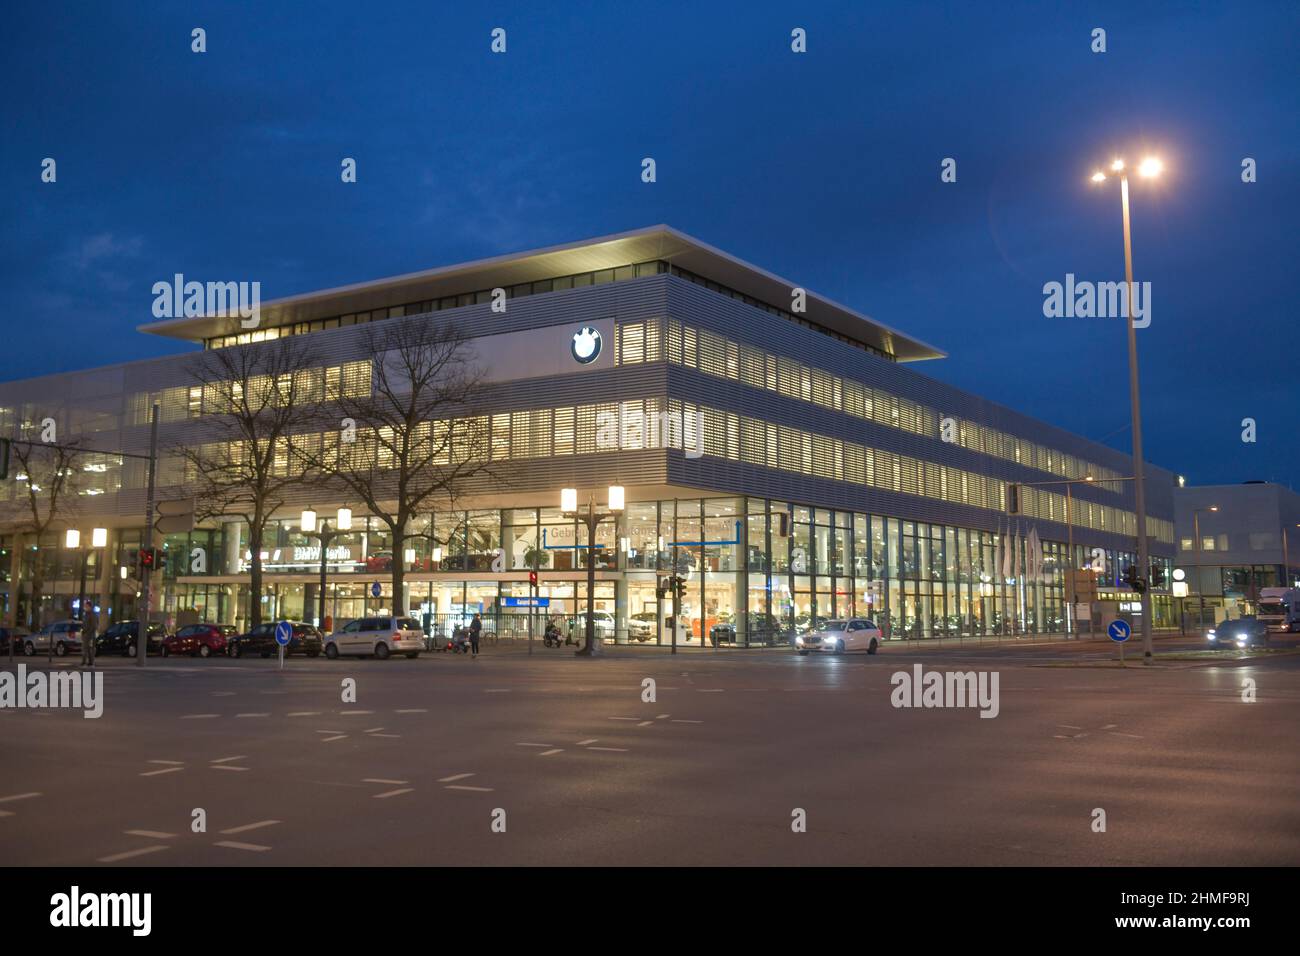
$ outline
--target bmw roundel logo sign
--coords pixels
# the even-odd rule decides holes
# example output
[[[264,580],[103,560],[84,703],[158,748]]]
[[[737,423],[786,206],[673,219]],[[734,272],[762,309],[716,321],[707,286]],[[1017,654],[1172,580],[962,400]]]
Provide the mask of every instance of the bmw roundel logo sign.
[[[599,357],[602,346],[602,338],[600,332],[589,326],[585,326],[572,336],[571,345],[571,354],[576,361],[582,364],[589,364],[593,362]]]

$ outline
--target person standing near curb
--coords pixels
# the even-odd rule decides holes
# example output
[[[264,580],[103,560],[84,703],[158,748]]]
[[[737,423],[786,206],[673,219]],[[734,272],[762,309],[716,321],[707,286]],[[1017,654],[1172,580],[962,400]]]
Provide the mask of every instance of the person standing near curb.
[[[472,655],[475,659],[479,653],[479,644],[482,626],[480,615],[475,614],[470,625],[469,633],[472,649]]]

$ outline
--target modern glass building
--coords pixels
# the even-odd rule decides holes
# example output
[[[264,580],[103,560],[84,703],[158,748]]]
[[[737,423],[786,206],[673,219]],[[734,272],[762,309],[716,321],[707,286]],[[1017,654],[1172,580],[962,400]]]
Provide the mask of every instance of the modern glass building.
[[[1137,546],[1129,456],[927,377],[915,364],[944,357],[936,348],[665,226],[286,298],[262,305],[259,326],[243,330],[238,318],[196,316],[152,322],[140,331],[185,340],[202,349],[257,349],[282,336],[310,336],[323,360],[315,375],[323,387],[368,393],[375,359],[361,348],[362,325],[455,320],[471,332],[488,381],[486,406],[475,411],[491,458],[513,465],[509,488],[480,479],[461,500],[419,516],[401,549],[359,504],[306,487],[291,490],[263,549],[267,572],[263,594],[250,594],[247,528],[230,514],[205,521],[193,533],[169,536],[156,615],[176,625],[198,619],[243,625],[255,600],[266,617],[316,618],[320,554],[316,540],[298,531],[300,511],[353,508],[353,531],[329,544],[327,614],[335,623],[386,609],[455,618],[481,610],[500,628],[520,628],[530,613],[509,599],[528,596],[527,569],[537,567],[548,614],[568,618],[586,607],[587,561],[595,561],[598,626],[607,640],[669,642],[671,608],[658,596],[657,579],[675,570],[688,580],[677,640],[748,645],[779,643],[819,619],[853,614],[874,617],[890,639],[1060,631],[1066,626],[1067,511],[1078,565],[1100,568],[1099,591],[1111,600],[1137,600],[1122,590],[1121,577]],[[37,538],[30,532],[28,476],[13,473],[0,486],[0,598],[9,621],[66,617],[85,573],[103,621],[133,615],[138,587],[127,553],[141,544],[145,462],[115,453],[147,450],[150,406],[161,404],[161,447],[175,448],[202,430],[212,399],[192,375],[192,353],[0,385],[1,433],[30,436],[47,420],[103,453],[83,459],[75,496],[78,513]],[[599,527],[595,550],[586,547],[586,530],[559,510],[562,486],[601,496],[611,483],[626,487],[627,510]],[[1167,571],[1174,554],[1172,473],[1151,466],[1147,486],[1152,555]],[[182,461],[169,453],[159,467],[160,498],[192,494]],[[109,546],[84,552],[63,548],[63,527],[109,527]],[[406,594],[393,596],[388,573],[394,560],[406,563]],[[1173,623],[1166,591],[1155,596],[1156,624]],[[1008,484],[1022,484],[1020,514],[1005,513]],[[40,566],[40,608],[29,598]]]

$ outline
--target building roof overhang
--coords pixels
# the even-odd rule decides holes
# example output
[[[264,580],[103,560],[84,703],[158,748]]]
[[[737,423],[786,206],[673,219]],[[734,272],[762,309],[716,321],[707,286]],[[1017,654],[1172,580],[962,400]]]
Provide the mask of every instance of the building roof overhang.
[[[662,224],[613,235],[290,296],[261,303],[260,329],[451,295],[660,259],[776,307],[791,301],[791,290],[798,285]],[[943,351],[827,298],[807,290],[805,318],[812,322],[892,355],[900,362],[946,357]],[[197,342],[242,331],[239,316],[202,316],[167,319],[138,326],[140,332]]]

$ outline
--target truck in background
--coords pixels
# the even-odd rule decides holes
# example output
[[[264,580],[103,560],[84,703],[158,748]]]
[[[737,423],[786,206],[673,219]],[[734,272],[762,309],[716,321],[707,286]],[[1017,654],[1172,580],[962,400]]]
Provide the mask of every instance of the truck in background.
[[[1257,617],[1260,622],[1265,624],[1269,631],[1300,631],[1300,589],[1292,588],[1271,587],[1261,589],[1259,595]]]

